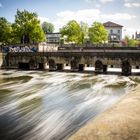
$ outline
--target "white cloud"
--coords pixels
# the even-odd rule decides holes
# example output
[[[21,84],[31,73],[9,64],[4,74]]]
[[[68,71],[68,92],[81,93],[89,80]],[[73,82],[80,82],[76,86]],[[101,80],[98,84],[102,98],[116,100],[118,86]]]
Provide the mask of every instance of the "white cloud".
[[[129,3],[124,3],[124,6],[127,7],[131,7],[131,4]]]
[[[136,8],[140,7],[140,3],[125,3],[124,6],[127,7],[131,8],[132,7],[138,7]]]
[[[57,13],[57,18],[58,16],[57,20],[62,21],[60,22],[65,23],[69,21],[70,20],[76,20],[78,22],[83,21],[89,23],[89,24],[94,21],[112,20],[130,20],[136,18],[136,17],[137,16],[126,13],[120,13],[110,14],[106,14],[100,13],[102,12],[98,9],[83,9],[85,10],[80,10],[73,12],[75,11],[64,11]]]
[[[43,17],[38,17],[38,18],[42,24],[44,22],[49,22],[49,18]]]
[[[113,0],[84,0],[87,2],[91,2],[98,3],[99,2],[104,4],[115,1]]]
[[[92,20],[97,19],[95,20],[99,19],[100,11],[97,9],[85,9],[83,10],[79,10],[74,12],[72,11],[64,11],[57,14],[58,17],[62,19],[64,20],[62,21],[66,21],[73,20],[73,19],[79,22],[85,20],[83,21],[88,22]]]
[[[129,8],[136,7],[134,8],[139,8],[140,6],[140,0],[124,0],[124,6]]]
[[[0,7],[2,7],[2,4],[0,2]]]
[[[113,0],[100,0],[101,3],[104,3],[113,2]]]
[[[100,8],[102,6],[99,4],[95,4],[96,9],[97,8]]]
[[[102,13],[101,18],[109,20],[117,20],[115,21],[122,20],[130,20],[136,18],[136,17],[137,16],[126,13],[118,13],[114,14],[103,14]]]
[[[98,9],[83,9],[85,10],[71,11],[64,11],[57,13],[57,18],[55,19],[56,20],[51,22],[55,25],[56,31],[60,31],[59,30],[63,25],[67,24],[67,22],[71,20],[76,20],[79,24],[82,20],[83,21],[89,24],[90,25],[95,21],[103,22],[110,21],[116,21],[116,23],[121,23],[122,21],[126,21],[131,20],[137,18],[135,17],[137,16],[126,13],[120,13],[108,14],[100,13],[102,12]]]
[[[56,31],[60,31],[58,30],[63,26],[68,23],[68,21],[72,20],[76,20],[79,24],[82,20],[83,21],[89,24],[92,24],[94,20],[98,21],[100,17],[100,11],[97,9],[83,9],[85,10],[80,10],[73,12],[75,11],[64,11],[57,13],[57,16],[56,20],[52,22],[54,25],[56,29]]]
[[[140,0],[124,0],[124,2],[137,3],[135,2],[140,3]]]
[[[92,2],[94,0],[84,0],[87,2]]]

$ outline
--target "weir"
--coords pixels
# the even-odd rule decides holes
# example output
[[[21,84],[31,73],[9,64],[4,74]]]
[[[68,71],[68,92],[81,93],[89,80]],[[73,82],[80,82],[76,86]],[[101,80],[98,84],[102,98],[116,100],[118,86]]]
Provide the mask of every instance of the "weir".
[[[63,71],[64,67],[64,65],[70,65],[71,71],[84,71],[86,65],[89,66],[95,67],[95,72],[98,73],[107,73],[107,68],[110,66],[123,69],[122,70],[122,74],[125,75],[130,75],[131,73],[132,67],[139,68],[140,66],[140,48],[136,47],[131,48],[129,47],[123,48],[125,47],[112,48],[106,47],[90,47],[86,47],[82,49],[77,47],[73,48],[60,47],[57,51],[49,52],[9,52],[5,57],[5,59],[2,66],[4,68],[8,68],[12,69],[13,68],[20,69],[24,69],[35,70],[39,69],[44,70],[42,69],[47,69],[51,71]]]
[[[70,73],[60,72],[62,73],[54,72],[51,73],[47,71],[28,71],[4,70],[0,70],[0,114],[0,140],[17,140],[21,139],[28,140],[32,139],[43,140],[65,140],[71,135],[83,126],[100,115],[103,112],[117,102],[128,93],[128,91],[140,83],[140,77],[134,76],[127,77],[114,75],[99,75],[83,73]],[[139,103],[140,103],[137,95],[132,93],[135,103],[131,102],[131,96],[121,107],[127,108],[128,112],[122,108],[122,112],[127,118],[123,121],[129,123],[123,127],[118,127],[120,131],[120,135],[125,134],[127,126],[130,128],[127,134],[131,136],[132,128],[139,128],[139,114],[140,110]],[[108,130],[115,132],[111,136],[117,137],[117,134],[115,130],[115,126],[119,124],[122,126],[123,114],[113,111],[106,116],[112,127]],[[99,121],[102,127],[100,127],[101,131],[97,131],[106,135],[101,135],[95,131],[90,131],[95,129],[91,129],[87,127],[86,131],[91,132],[94,136],[98,135],[107,137],[109,133],[107,128],[104,132],[105,125],[102,125],[107,121]],[[132,126],[131,120],[135,121],[136,127],[130,127]],[[135,131],[135,129],[133,129],[134,134],[140,131]],[[131,116],[129,116],[129,112],[132,112]],[[101,118],[104,120],[105,116]],[[137,113],[137,119],[135,114]],[[93,122],[93,128],[95,125]],[[132,140],[136,139],[132,137]],[[115,119],[117,117],[120,119]],[[131,119],[129,122],[128,119]],[[94,140],[94,138],[90,139]],[[110,120],[111,115],[111,122]],[[125,138],[129,139],[128,137]]]

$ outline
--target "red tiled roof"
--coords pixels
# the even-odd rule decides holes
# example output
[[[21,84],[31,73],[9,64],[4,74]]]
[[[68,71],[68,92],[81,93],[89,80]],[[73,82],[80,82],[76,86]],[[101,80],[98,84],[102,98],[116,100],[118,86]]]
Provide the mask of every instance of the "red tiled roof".
[[[104,27],[123,27],[123,26],[109,21],[105,23],[103,23]]]

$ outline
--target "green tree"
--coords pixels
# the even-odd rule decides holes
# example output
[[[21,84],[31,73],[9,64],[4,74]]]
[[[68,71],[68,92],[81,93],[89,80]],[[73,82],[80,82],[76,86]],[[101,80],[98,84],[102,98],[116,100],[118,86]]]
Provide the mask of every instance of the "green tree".
[[[4,17],[0,17],[0,43],[3,44],[7,44],[11,42],[11,32],[12,30],[11,25]]]
[[[82,33],[81,32],[82,43],[89,41],[88,40],[88,33],[89,27],[87,23],[83,22],[81,22],[80,25]]]
[[[15,16],[15,23],[12,25],[13,29],[13,33],[14,39],[17,41],[15,42],[28,43],[41,42],[45,40],[45,35],[40,25],[40,21],[37,19],[38,17],[36,13],[29,12],[25,10],[23,11],[21,11],[17,10],[17,14]]]
[[[89,29],[89,38],[92,43],[97,44],[101,44],[108,40],[108,32],[107,31],[102,24],[98,22],[94,22],[90,28]]]
[[[130,47],[135,47],[139,45],[139,41],[131,38],[129,36],[125,36],[124,41],[125,41],[127,46]]]
[[[54,31],[54,25],[51,23],[47,22],[43,22],[42,24],[42,28],[45,34],[46,33],[53,33]]]
[[[74,20],[69,21],[64,27],[63,25],[62,29],[60,31],[60,32],[62,36],[62,37],[67,36],[66,40],[64,41],[68,42],[72,42],[78,44],[82,44],[82,33],[83,35],[80,25]]]

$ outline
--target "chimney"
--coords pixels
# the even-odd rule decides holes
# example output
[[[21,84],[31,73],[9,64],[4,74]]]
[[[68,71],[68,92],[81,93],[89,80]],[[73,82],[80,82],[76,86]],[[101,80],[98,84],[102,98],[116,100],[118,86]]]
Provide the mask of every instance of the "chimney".
[[[134,39],[134,34],[132,34],[132,39]]]
[[[135,33],[135,39],[137,39],[137,30]]]

